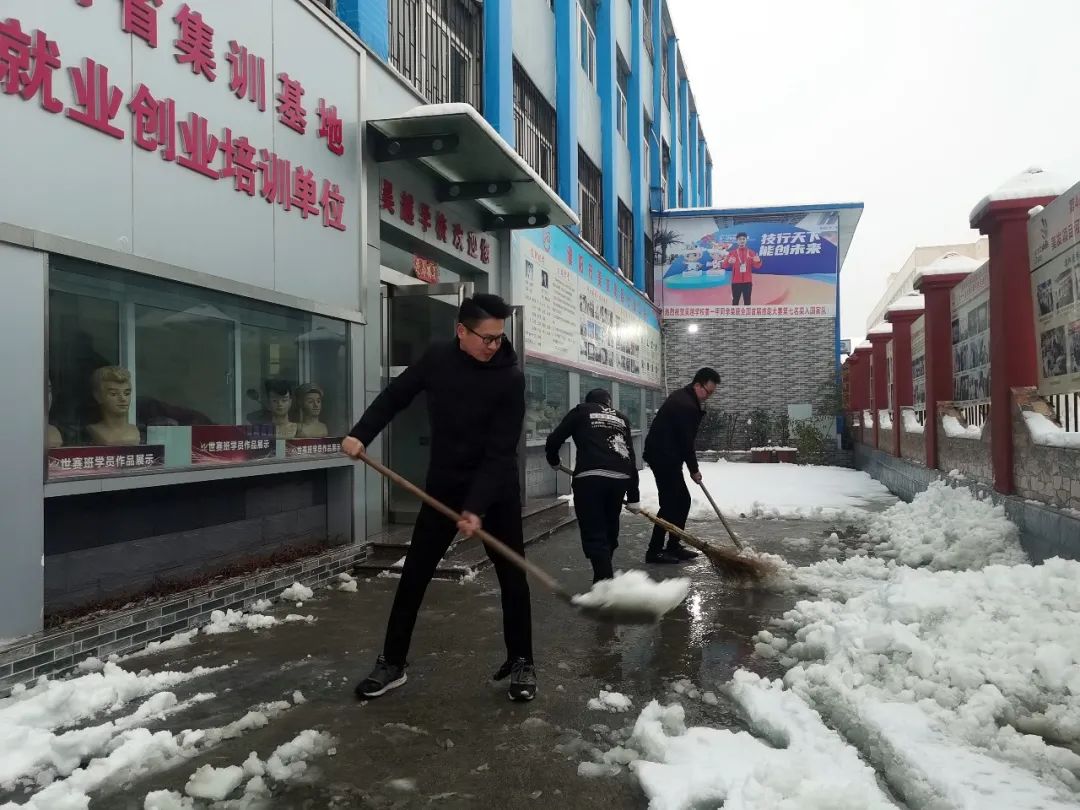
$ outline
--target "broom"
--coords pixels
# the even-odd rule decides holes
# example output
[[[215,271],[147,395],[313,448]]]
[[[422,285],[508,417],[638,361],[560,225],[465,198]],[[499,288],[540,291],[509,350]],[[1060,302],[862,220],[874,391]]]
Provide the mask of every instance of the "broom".
[[[738,553],[712,544],[693,535],[644,509],[636,508],[628,511],[641,516],[658,526],[679,537],[689,545],[698,550],[707,558],[718,575],[740,581],[758,581],[773,571],[771,564],[753,557],[743,556]],[[574,472],[561,464],[558,469],[572,477]]]

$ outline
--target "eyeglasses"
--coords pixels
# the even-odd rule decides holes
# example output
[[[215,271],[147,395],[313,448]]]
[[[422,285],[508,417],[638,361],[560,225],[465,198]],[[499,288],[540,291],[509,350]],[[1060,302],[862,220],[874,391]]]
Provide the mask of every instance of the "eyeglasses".
[[[484,345],[489,347],[495,345],[500,345],[506,337],[506,334],[494,335],[482,335],[466,325],[462,324],[467,331],[480,339]]]

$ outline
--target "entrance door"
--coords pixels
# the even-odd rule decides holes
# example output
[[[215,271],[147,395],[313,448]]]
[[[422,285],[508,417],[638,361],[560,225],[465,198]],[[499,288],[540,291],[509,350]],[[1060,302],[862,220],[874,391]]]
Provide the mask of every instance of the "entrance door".
[[[458,310],[463,299],[473,294],[473,283],[458,283],[403,285],[399,286],[384,284],[382,288],[384,335],[383,358],[383,384],[387,384],[420,358],[431,343],[452,338],[455,331]],[[386,432],[387,461],[390,467],[409,480],[422,486],[427,475],[431,440],[426,397],[422,393],[409,407],[395,418]],[[388,523],[414,523],[419,510],[420,501],[396,486],[387,483],[385,491],[386,517]]]

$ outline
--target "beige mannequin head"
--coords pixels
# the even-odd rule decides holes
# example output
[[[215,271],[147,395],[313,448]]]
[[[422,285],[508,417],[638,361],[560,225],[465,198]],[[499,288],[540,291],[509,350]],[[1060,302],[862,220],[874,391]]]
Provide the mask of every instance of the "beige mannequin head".
[[[91,380],[91,385],[93,396],[100,408],[103,419],[115,419],[122,418],[126,419],[130,408],[132,389],[130,372],[124,368],[116,366],[107,366],[96,369],[93,373]]]
[[[301,420],[306,421],[317,421],[321,415],[323,404],[324,392],[320,387],[314,384],[309,383],[296,388],[295,397],[300,410]]]

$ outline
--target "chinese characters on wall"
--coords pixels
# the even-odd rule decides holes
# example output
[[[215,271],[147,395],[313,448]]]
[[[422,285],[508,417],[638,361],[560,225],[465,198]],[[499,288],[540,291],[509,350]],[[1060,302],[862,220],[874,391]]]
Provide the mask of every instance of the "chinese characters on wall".
[[[26,28],[18,18],[0,20],[0,94],[36,103],[48,114],[59,115],[113,139],[124,140],[129,134],[138,148],[213,181],[230,181],[234,191],[276,205],[305,219],[319,219],[323,227],[344,232],[345,195],[333,178],[316,176],[313,170],[264,145],[252,143],[247,136],[191,110],[183,110],[174,98],[157,94],[146,83],[133,80],[134,89],[129,99],[110,76],[110,67],[85,56],[75,64],[63,59],[62,44],[49,38],[47,32]],[[217,83],[222,67],[217,55],[223,54],[228,92],[267,111],[267,61],[234,39],[223,50],[211,23],[185,2],[171,19],[159,19],[160,0],[121,0],[120,29],[152,50],[169,43],[175,63],[208,83]],[[274,113],[280,123],[300,136],[319,138],[333,155],[345,155],[343,124],[334,105],[319,97],[313,117],[304,100],[307,91],[299,78],[283,71],[275,77]],[[67,105],[58,97],[66,75],[71,93]],[[93,0],[77,0],[77,5],[97,13]]]

